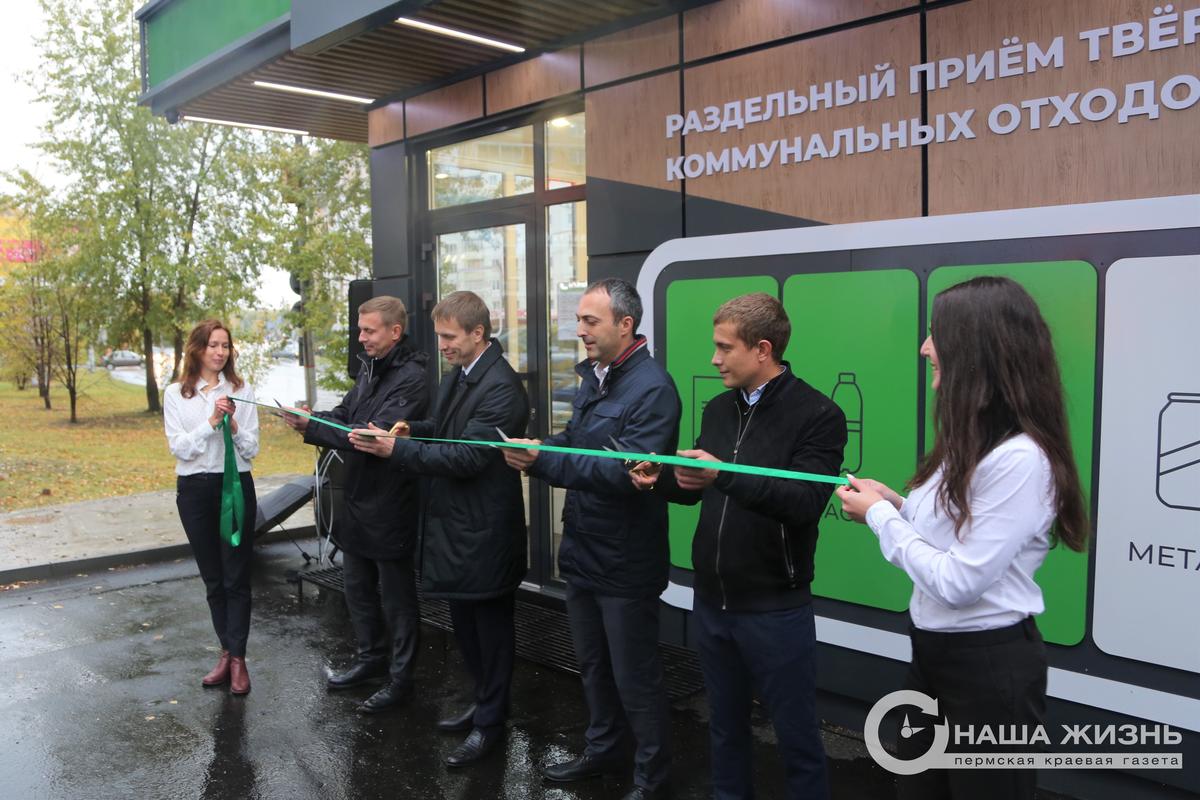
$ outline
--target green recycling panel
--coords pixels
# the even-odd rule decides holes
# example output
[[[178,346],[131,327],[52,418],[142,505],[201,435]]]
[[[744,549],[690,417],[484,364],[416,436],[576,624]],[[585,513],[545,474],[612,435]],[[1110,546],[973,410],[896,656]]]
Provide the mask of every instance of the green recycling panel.
[[[900,490],[914,471],[917,453],[917,392],[919,376],[919,282],[914,272],[903,269],[793,275],[784,284],[783,302],[793,326],[787,357],[797,375],[835,401],[847,415],[848,438],[842,471],[876,479]],[[892,611],[907,609],[913,586],[905,574],[882,559],[877,541],[866,527],[842,517],[838,500],[831,497],[821,522],[815,561],[814,594]]]
[[[1096,388],[1097,272],[1091,264],[1081,261],[1058,261],[941,267],[933,271],[928,282],[928,309],[932,312],[934,295],[948,287],[980,275],[995,275],[1008,277],[1022,284],[1036,301],[1051,331],[1064,385],[1072,445],[1083,487],[1090,498],[1093,461],[1093,428]],[[1074,552],[1061,545],[1052,549],[1035,577],[1043,592],[1047,611],[1038,617],[1038,625],[1046,641],[1064,645],[1075,645],[1083,640],[1086,624],[1087,554]],[[927,424],[927,447],[932,441],[932,424]],[[927,396],[932,398],[932,389],[927,386]],[[932,399],[926,411],[932,413]]]
[[[678,388],[682,405],[679,448],[692,448],[699,434],[702,414],[706,403],[726,389],[711,362],[714,348],[712,342],[712,318],[718,307],[733,297],[754,292],[764,292],[778,297],[778,284],[774,278],[763,276],[679,280],[671,283],[666,290],[666,328],[667,368]],[[699,507],[670,504],[670,543],[671,563],[677,567],[692,570],[691,545],[699,515]]]

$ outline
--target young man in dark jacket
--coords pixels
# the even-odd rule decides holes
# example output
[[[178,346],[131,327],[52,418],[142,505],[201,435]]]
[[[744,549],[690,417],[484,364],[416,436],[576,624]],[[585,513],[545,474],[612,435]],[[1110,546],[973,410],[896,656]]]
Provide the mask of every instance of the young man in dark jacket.
[[[419,615],[413,559],[416,538],[418,489],[416,477],[392,470],[384,459],[355,451],[346,432],[291,414],[284,418],[293,429],[303,432],[305,443],[343,450],[345,486],[345,519],[336,521],[334,534],[342,552],[346,602],[357,645],[356,659],[346,671],[328,677],[328,689],[344,689],[387,676],[389,681],[359,707],[370,714],[396,706],[411,696],[414,661],[418,641]],[[359,339],[364,348],[356,384],[333,411],[312,414],[347,426],[364,427],[371,423],[387,428],[400,420],[427,414],[426,355],[407,346],[405,333],[407,316],[403,302],[396,298],[382,295],[363,303],[358,310]]]
[[[621,461],[532,450],[504,450],[509,465],[568,490],[563,511],[564,535],[558,555],[560,574],[566,583],[566,603],[590,716],[586,748],[581,757],[545,768],[544,775],[554,781],[573,781],[617,768],[623,716],[636,742],[634,785],[626,800],[667,795],[669,710],[662,684],[662,670],[657,651],[659,596],[668,583],[667,503],[660,496],[635,490]],[[582,380],[566,430],[544,441],[549,445],[596,449],[608,447],[633,452],[673,453],[678,439],[680,400],[670,376],[648,353],[645,337],[635,334],[643,310],[635,288],[626,281],[607,279],[592,284],[580,300],[577,330],[589,358],[575,367]]]
[[[825,759],[815,708],[815,630],[810,588],[819,520],[831,494],[833,485],[712,470],[667,467],[656,478],[653,466],[643,463],[635,467],[633,485],[683,504],[703,503],[693,543],[695,579],[694,626],[709,703],[714,797],[720,799],[753,797],[750,719],[753,686],[771,715],[787,772],[787,798],[827,798]],[[779,300],[763,292],[735,298],[721,306],[714,317],[714,363],[729,390],[707,403],[695,450],[680,451],[681,456],[824,474],[838,474],[847,437],[844,414],[835,403],[794,375],[782,357],[790,335],[790,323]]]
[[[527,569],[527,537],[521,480],[495,449],[468,445],[349,435],[357,449],[389,460],[393,468],[426,476],[420,570],[425,597],[448,599],[456,640],[475,685],[471,706],[438,722],[439,730],[470,732],[445,761],[454,768],[478,761],[501,740],[507,715],[515,652],[514,595]],[[479,296],[461,290],[445,297],[431,312],[441,353],[451,367],[441,382],[432,419],[402,422],[398,433],[425,438],[498,441],[497,427],[509,436],[524,436],[529,416],[528,398],[520,379],[504,357],[500,343],[491,337],[490,311]]]

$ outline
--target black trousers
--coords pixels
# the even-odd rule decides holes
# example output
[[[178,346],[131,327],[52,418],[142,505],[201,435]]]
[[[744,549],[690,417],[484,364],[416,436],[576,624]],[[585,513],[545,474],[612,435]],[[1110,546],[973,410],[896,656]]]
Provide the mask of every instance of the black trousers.
[[[397,560],[378,560],[366,558],[343,551],[344,594],[357,646],[357,659],[368,662],[390,661],[390,679],[396,683],[408,683],[412,680],[419,637],[419,609],[412,556]]]
[[[234,547],[222,540],[220,534],[220,504],[223,475],[219,472],[177,477],[177,509],[204,583],[214,629],[222,647],[236,657],[244,657],[249,632],[251,609],[251,566],[253,555],[254,523],[257,511],[253,478],[249,472],[241,472],[240,476],[245,504],[246,530],[243,531],[240,546]]]
[[[1022,622],[1002,629],[960,633],[940,633],[911,629],[913,659],[903,688],[916,690],[937,699],[939,712],[954,726],[974,725],[977,732],[985,724],[995,731],[1001,726],[1025,726],[1030,734],[1045,720],[1047,666],[1044,642],[1031,616]],[[1037,771],[1029,769],[987,770],[931,770],[898,779],[898,797],[904,800],[955,798],[974,800],[1034,798]],[[898,758],[910,760],[926,753],[931,745],[933,719],[920,715],[926,730],[907,739],[897,734]],[[1011,745],[969,748],[955,745],[951,739],[951,751],[1013,751],[1022,749]]]
[[[509,592],[501,596],[484,600],[450,600],[448,604],[455,636],[467,668],[475,683],[474,696],[476,707],[473,724],[478,728],[493,728],[502,726],[507,718],[515,654],[514,614],[515,592]]]
[[[567,582],[566,602],[574,648],[579,664],[590,720],[585,734],[587,755],[602,757],[615,756],[627,724],[636,744],[634,782],[638,786],[654,790],[668,781],[670,764],[669,741],[669,707],[663,685],[663,671],[658,652],[659,597],[630,598],[600,595]]]

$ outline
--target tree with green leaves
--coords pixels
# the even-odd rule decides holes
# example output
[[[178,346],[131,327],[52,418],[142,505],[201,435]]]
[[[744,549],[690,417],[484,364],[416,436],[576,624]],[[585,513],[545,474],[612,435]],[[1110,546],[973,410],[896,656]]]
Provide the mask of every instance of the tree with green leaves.
[[[296,276],[304,288],[303,309],[289,314],[289,320],[296,330],[307,328],[313,335],[316,351],[327,365],[318,378],[321,386],[342,392],[352,385],[345,372],[349,324],[347,299],[349,280],[371,276],[370,196],[367,147],[357,143],[311,139],[291,143],[275,142],[270,165],[277,176],[276,189],[283,213],[276,225],[271,252],[272,263]]]
[[[35,242],[25,261],[14,265],[0,284],[0,343],[5,369],[19,386],[22,378],[32,376],[46,410],[51,409],[50,383],[53,348],[50,314],[47,304],[45,276],[36,263],[40,257],[40,220],[27,203],[22,192],[0,198],[0,206],[6,214],[18,221],[24,241]],[[9,176],[11,181],[31,180],[26,172],[15,176]]]
[[[8,178],[17,190],[5,203],[15,209],[37,245],[36,258],[22,265],[12,276],[18,304],[0,304],[0,314],[13,313],[13,319],[5,321],[4,329],[22,330],[35,347],[43,348],[44,365],[39,371],[39,379],[48,391],[50,379],[57,380],[67,390],[71,423],[78,422],[79,370],[88,349],[111,316],[109,302],[114,284],[112,272],[101,256],[104,245],[95,232],[95,213],[86,196],[69,195],[72,205],[56,197],[51,189],[22,169]]]
[[[145,357],[147,409],[160,412],[160,393],[154,369],[154,344],[169,336],[175,346],[177,370],[184,332],[203,308],[205,317],[243,306],[251,301],[260,263],[250,220],[259,191],[246,172],[262,149],[262,138],[234,130],[193,124],[171,125],[137,104],[140,84],[133,0],[98,0],[83,6],[67,0],[41,0],[48,27],[37,41],[43,64],[32,80],[50,116],[40,146],[69,178],[72,196],[89,198],[100,258],[117,278],[114,321],[109,330],[116,338],[137,341]]]

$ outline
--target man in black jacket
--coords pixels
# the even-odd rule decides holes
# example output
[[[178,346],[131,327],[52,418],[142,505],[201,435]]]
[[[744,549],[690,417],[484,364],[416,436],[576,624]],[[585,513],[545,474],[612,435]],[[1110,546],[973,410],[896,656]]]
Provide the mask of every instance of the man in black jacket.
[[[473,763],[492,750],[501,737],[508,712],[509,692],[515,656],[514,595],[527,569],[527,535],[520,475],[507,468],[498,450],[478,446],[349,435],[358,450],[389,460],[394,469],[426,475],[420,569],[425,597],[448,599],[455,637],[475,685],[473,705],[437,723],[442,731],[470,731],[466,738],[445,761],[455,767]],[[525,389],[491,333],[490,312],[479,296],[461,290],[448,295],[431,311],[440,351],[452,368],[442,379],[432,419],[402,423],[398,432],[422,438],[498,441],[497,427],[511,437],[525,434],[530,409]]]
[[[670,758],[668,744],[669,714],[657,650],[659,598],[668,581],[667,502],[656,494],[637,492],[621,461],[532,450],[504,450],[509,465],[567,490],[563,514],[564,535],[558,555],[560,574],[566,583],[566,603],[590,717],[582,756],[544,769],[547,779],[569,782],[618,768],[618,751],[625,717],[636,744],[634,785],[626,800],[667,795]],[[591,284],[579,302],[577,330],[589,357],[575,368],[582,380],[566,430],[545,440],[548,445],[596,449],[608,447],[633,452],[673,453],[678,440],[680,401],[671,377],[650,357],[644,336],[635,334],[643,310],[636,289],[625,280],[607,279]]]
[[[754,797],[750,719],[752,690],[755,685],[772,719],[787,772],[787,798],[822,798],[828,796],[824,754],[815,708],[815,630],[810,588],[819,521],[833,489],[829,484],[690,468],[665,468],[657,477],[655,468],[643,462],[634,469],[634,485],[679,503],[703,504],[693,543],[695,586],[693,624],[709,702],[714,797],[720,799]],[[794,375],[782,357],[790,336],[790,323],[782,306],[772,295],[760,293],[734,298],[720,307],[714,317],[714,363],[729,391],[708,402],[695,450],[680,451],[681,456],[824,474],[838,474],[847,438],[845,416],[837,405]]]
[[[338,522],[334,533],[343,554],[345,597],[357,644],[357,657],[346,671],[328,677],[329,689],[342,689],[387,676],[389,681],[359,707],[370,714],[395,706],[410,698],[419,626],[419,612],[413,562],[417,525],[418,486],[416,477],[391,470],[386,460],[354,450],[346,432],[291,414],[284,418],[293,429],[303,432],[305,443],[344,450],[345,519]],[[359,340],[363,345],[362,363],[355,386],[332,411],[312,414],[347,426],[366,427],[370,422],[388,429],[398,420],[425,415],[428,404],[425,354],[408,347],[405,334],[407,315],[403,302],[396,298],[382,295],[363,303],[358,310]]]

